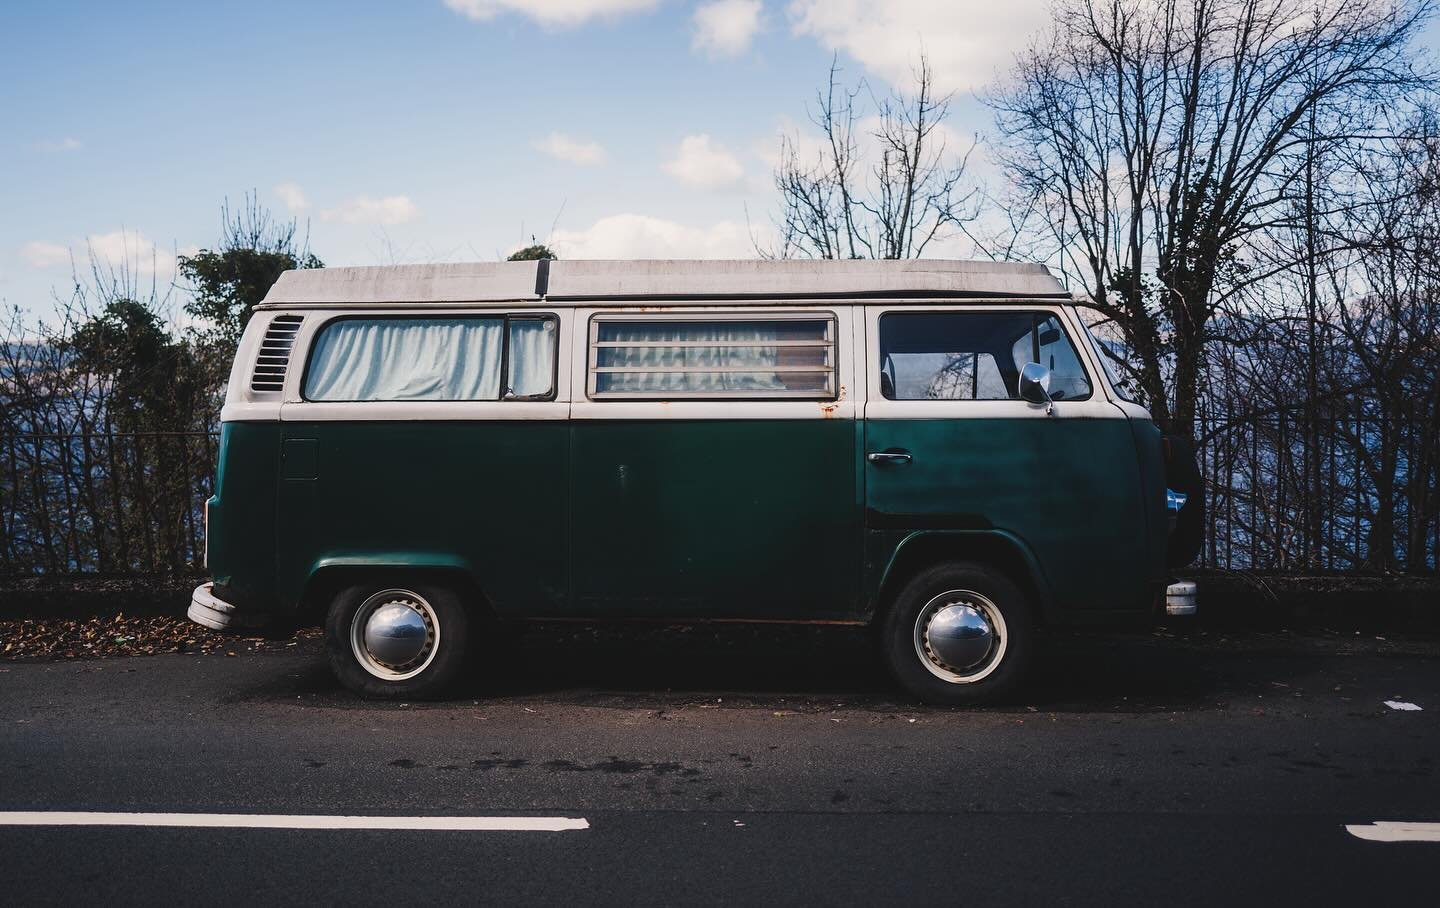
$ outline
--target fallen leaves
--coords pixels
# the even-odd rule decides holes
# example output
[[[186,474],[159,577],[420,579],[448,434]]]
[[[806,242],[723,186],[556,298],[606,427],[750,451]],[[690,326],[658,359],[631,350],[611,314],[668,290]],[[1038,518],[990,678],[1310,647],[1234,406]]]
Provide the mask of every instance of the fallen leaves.
[[[0,620],[0,660],[57,660],[170,653],[202,653],[223,652],[228,656],[295,646],[296,640],[269,640],[259,636],[241,637],[211,631],[183,618],[167,616],[128,617],[122,614],[78,619],[26,619]],[[319,637],[319,630],[302,630],[296,637],[301,640]]]

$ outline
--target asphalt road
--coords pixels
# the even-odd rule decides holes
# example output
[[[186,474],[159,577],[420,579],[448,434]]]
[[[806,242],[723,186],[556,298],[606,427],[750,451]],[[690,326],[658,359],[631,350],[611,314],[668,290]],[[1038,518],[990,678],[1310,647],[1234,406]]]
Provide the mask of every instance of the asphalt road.
[[[490,671],[449,703],[400,705],[357,702],[334,686],[313,643],[279,653],[121,658],[59,663],[0,663],[0,811],[120,811],[247,815],[584,818],[589,828],[556,832],[0,826],[0,899],[8,904],[205,902],[796,903],[1326,904],[1433,900],[1440,844],[1361,841],[1344,827],[1378,821],[1440,821],[1440,647],[1432,640],[1378,640],[1369,635],[1065,636],[1047,642],[1045,668],[1022,702],[986,711],[927,710],[898,697],[872,663],[860,633],[769,628],[647,632],[540,629],[496,649]],[[1395,711],[1383,700],[1415,702],[1421,711]]]

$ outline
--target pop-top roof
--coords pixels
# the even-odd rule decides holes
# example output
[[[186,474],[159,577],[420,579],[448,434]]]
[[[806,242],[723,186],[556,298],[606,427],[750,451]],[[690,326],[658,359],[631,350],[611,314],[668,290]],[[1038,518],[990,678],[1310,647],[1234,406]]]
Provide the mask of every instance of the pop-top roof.
[[[616,301],[782,301],[820,298],[885,297],[952,299],[961,298],[1068,298],[1069,294],[1042,264],[931,260],[876,261],[872,260],[644,260],[638,261],[574,260],[570,261],[415,265],[328,268],[285,272],[267,294],[266,306],[364,305],[369,304],[569,304]]]

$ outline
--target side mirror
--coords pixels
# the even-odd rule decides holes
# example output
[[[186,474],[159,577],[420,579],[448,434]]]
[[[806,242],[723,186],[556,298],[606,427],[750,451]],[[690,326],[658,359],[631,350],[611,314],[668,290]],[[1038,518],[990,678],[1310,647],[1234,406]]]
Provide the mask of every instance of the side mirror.
[[[1039,363],[1032,362],[1025,365],[1020,374],[1018,391],[1021,398],[1030,404],[1046,406],[1046,415],[1053,415],[1053,401],[1048,391],[1051,380],[1050,370]]]

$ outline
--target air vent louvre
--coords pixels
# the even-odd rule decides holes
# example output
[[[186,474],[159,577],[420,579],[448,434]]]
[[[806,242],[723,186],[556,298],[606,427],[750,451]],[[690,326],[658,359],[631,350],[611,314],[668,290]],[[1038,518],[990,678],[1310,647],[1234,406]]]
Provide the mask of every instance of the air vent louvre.
[[[271,321],[262,340],[253,371],[251,389],[256,392],[278,392],[282,390],[291,352],[303,318],[298,315],[277,315]]]

